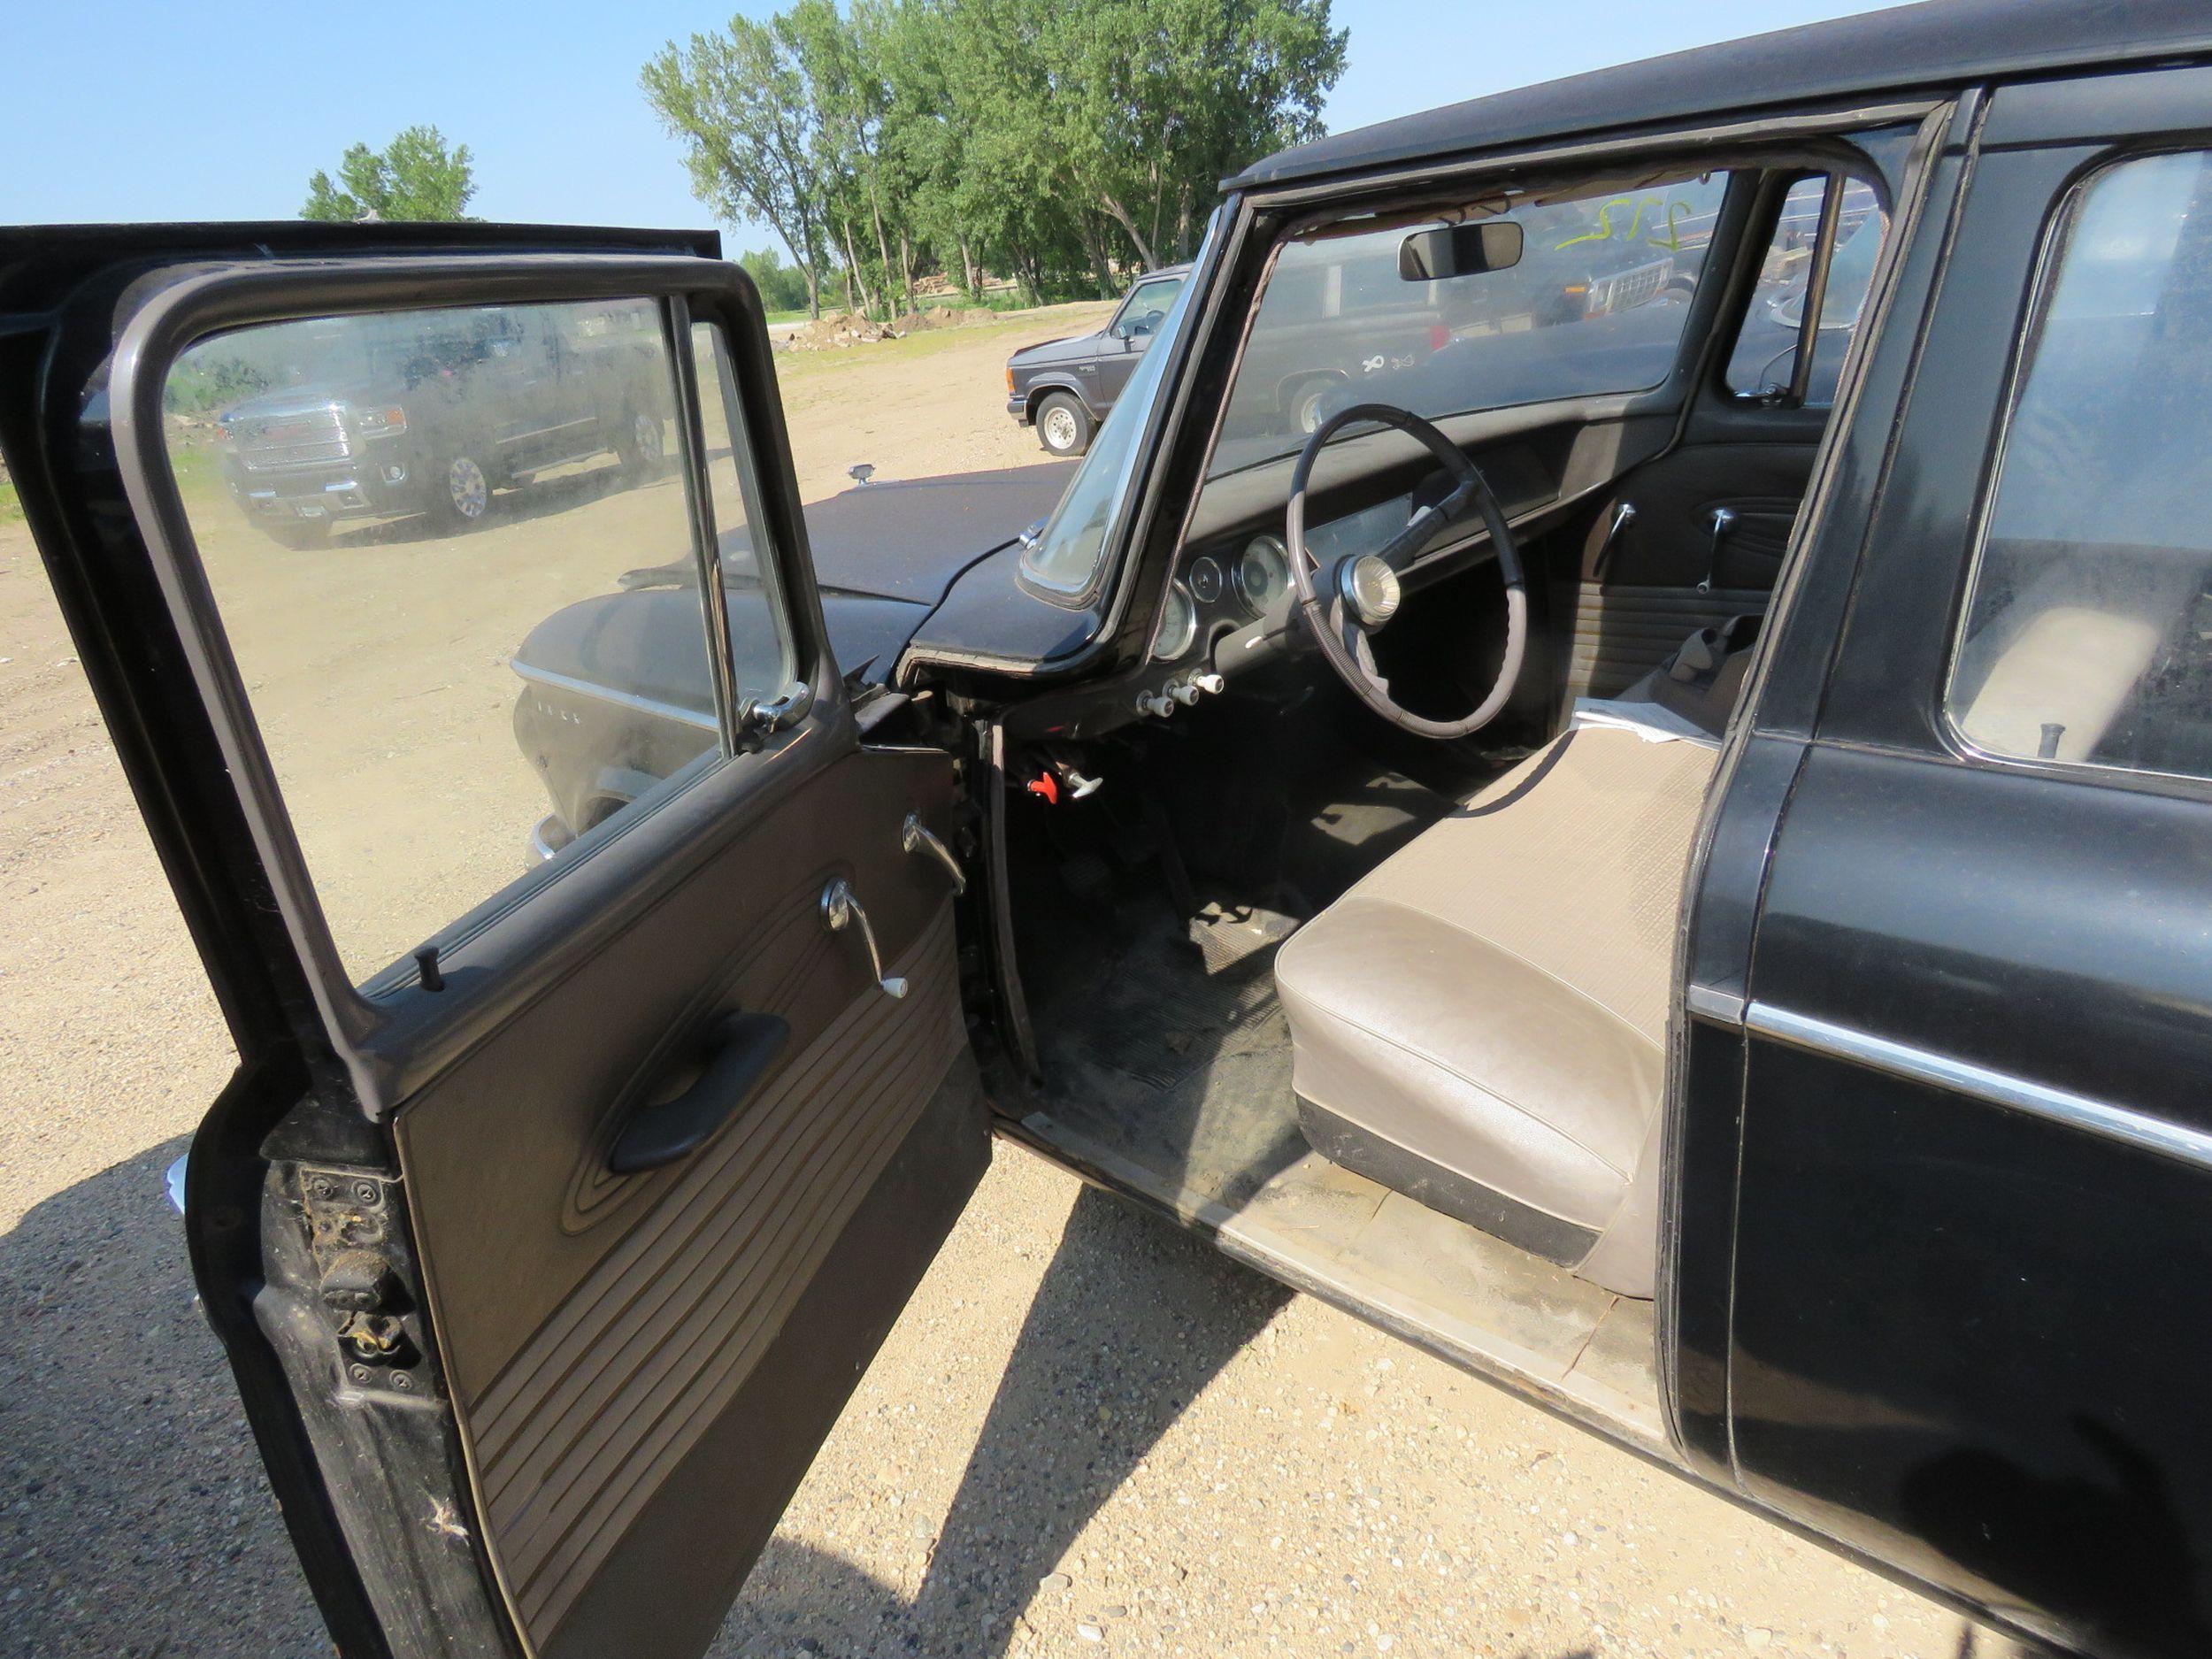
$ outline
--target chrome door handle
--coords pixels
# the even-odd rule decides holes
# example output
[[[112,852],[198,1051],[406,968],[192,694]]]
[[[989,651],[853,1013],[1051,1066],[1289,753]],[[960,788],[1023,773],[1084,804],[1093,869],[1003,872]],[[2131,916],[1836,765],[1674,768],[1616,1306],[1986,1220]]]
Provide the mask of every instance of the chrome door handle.
[[[1713,509],[1709,518],[1711,539],[1710,552],[1708,572],[1696,586],[1696,591],[1701,595],[1711,593],[1715,588],[1724,541],[1737,522],[1738,514],[1732,509],[1723,507]]]
[[[1593,574],[1601,579],[1617,551],[1623,535],[1637,518],[1637,510],[1632,503],[1624,500],[1617,505],[1609,522],[1592,567]]]
[[[828,882],[820,897],[820,912],[826,928],[833,933],[841,933],[856,921],[869,952],[872,970],[881,990],[894,998],[906,997],[910,987],[906,978],[885,975],[879,950],[865,913],[849,880],[840,876]]]
[[[967,886],[966,879],[956,858],[942,841],[926,827],[918,813],[910,812],[902,822],[901,832],[902,849],[910,855],[926,851],[943,865],[951,881],[956,896],[964,895]]]

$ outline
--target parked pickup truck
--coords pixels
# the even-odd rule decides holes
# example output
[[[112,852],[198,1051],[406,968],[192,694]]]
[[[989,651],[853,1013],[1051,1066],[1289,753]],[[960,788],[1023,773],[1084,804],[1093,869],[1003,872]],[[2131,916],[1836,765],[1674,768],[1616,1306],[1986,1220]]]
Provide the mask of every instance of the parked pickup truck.
[[[281,544],[300,549],[322,544],[336,520],[427,516],[447,531],[472,528],[493,511],[493,491],[526,484],[543,470],[611,453],[634,473],[649,472],[664,456],[668,398],[650,375],[660,328],[651,307],[626,300],[596,307],[487,307],[469,311],[465,330],[447,320],[434,327],[403,313],[364,325],[311,321],[267,332],[247,370],[274,388],[229,407],[216,420],[223,474],[230,492],[257,527]]]
[[[1123,389],[1187,278],[1191,266],[1179,265],[1142,273],[1103,329],[1090,334],[1052,341],[1022,349],[1009,357],[1006,372],[1009,411],[1022,424],[1035,426],[1043,447],[1055,455],[1071,457],[1085,454],[1098,426]]]

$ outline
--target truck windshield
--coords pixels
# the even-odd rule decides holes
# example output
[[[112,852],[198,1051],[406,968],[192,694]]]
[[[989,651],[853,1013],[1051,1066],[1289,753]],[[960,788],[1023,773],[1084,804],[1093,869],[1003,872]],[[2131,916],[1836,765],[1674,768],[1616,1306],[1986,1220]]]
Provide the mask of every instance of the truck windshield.
[[[1141,361],[1108,414],[1079,469],[1037,538],[1025,551],[1021,567],[1025,579],[1039,587],[1070,595],[1088,593],[1096,580],[1111,526],[1123,510],[1134,472],[1138,449],[1189,305],[1194,284],[1183,282]]]

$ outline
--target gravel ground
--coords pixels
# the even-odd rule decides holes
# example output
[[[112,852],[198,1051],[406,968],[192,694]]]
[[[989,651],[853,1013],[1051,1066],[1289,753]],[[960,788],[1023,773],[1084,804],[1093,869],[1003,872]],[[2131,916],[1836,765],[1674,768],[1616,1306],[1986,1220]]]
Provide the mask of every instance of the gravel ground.
[[[2001,1659],[2010,1645],[1327,1308],[1280,1289],[1019,1151],[1007,1149],[864,1383],[730,1619],[717,1655],[1289,1654],[1448,1654],[1537,1659],[1738,1654]],[[326,1654],[216,1347],[193,1312],[180,1229],[158,1195],[159,1175],[233,1063],[230,1049],[20,524],[0,526],[0,1655]],[[997,364],[1021,339],[1092,326],[1096,306],[793,373],[786,391],[806,493],[826,495],[859,459],[894,477],[1039,459],[1033,438],[1004,419]]]

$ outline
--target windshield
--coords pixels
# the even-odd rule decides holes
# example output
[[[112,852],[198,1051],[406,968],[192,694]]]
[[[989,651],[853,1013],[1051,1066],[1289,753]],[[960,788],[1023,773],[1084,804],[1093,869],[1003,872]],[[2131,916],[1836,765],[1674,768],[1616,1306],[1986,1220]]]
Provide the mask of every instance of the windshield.
[[[1726,184],[1725,174],[1709,173],[1567,195],[1525,196],[1468,209],[1452,217],[1511,220],[1523,229],[1523,255],[1511,267],[1425,280],[1401,276],[1400,249],[1409,236],[1443,222],[1313,234],[1283,245],[1261,298],[1208,477],[1290,456],[1336,407],[1379,400],[1432,419],[1518,403],[1650,388],[1671,371]]]
[[[1024,553],[1021,570],[1029,581],[1055,591],[1072,595],[1088,592],[1096,578],[1110,525],[1120,511],[1133,473],[1138,446],[1187,308],[1193,285],[1183,281],[1141,360],[1109,412],[1079,471],[1035,541]]]

